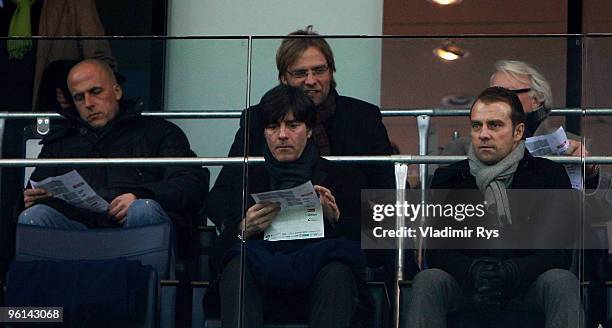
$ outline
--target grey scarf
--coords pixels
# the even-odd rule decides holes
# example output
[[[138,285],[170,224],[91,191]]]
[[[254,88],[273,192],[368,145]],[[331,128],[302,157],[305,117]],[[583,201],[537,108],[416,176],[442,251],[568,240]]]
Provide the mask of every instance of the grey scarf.
[[[504,223],[512,224],[509,203],[506,189],[510,187],[519,162],[523,158],[525,149],[524,141],[520,141],[516,148],[509,154],[496,164],[488,165],[480,161],[475,155],[472,144],[469,146],[468,159],[471,174],[475,177],[478,188],[484,195],[487,206],[496,208],[500,226],[504,226]]]

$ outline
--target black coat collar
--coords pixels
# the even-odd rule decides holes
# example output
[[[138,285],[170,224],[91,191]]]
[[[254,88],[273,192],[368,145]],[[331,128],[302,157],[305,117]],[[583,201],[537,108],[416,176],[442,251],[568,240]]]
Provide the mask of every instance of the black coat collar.
[[[436,180],[432,183],[432,188],[472,189],[477,189],[475,178],[470,171],[468,160],[464,160],[446,167],[441,167]],[[519,161],[519,165],[513,179],[511,189],[531,189],[548,184],[549,182],[540,180],[547,179],[546,175],[539,174],[535,158],[526,149],[523,158]]]
[[[91,129],[89,125],[81,119],[75,109],[70,110],[62,110],[57,112],[64,117],[65,121],[53,126],[51,132],[42,139],[41,144],[48,144],[72,134]],[[116,126],[120,125],[127,121],[140,117],[142,112],[144,109],[144,102],[139,98],[132,98],[125,100],[121,100],[119,104],[120,108],[113,123]]]
[[[330,140],[330,145],[332,150],[337,150],[344,149],[343,145],[348,134],[345,132],[348,127],[347,126],[348,122],[351,122],[350,118],[346,118],[350,111],[346,110],[347,108],[343,97],[340,97],[334,88],[330,93],[329,97],[335,97],[335,112],[331,119],[332,121],[330,131],[328,131],[328,136]]]

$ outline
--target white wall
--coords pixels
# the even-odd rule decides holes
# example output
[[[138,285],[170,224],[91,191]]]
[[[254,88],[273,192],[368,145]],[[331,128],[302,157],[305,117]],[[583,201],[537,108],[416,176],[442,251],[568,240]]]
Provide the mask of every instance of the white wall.
[[[280,36],[313,24],[314,30],[326,35],[382,35],[382,0],[315,0],[307,1],[285,0],[169,0],[169,36],[222,36],[275,35]],[[167,49],[166,86],[166,110],[214,110],[243,109],[246,105],[248,43],[245,39],[199,40],[170,40]],[[379,39],[333,39],[327,39],[334,51],[337,69],[336,78],[339,93],[379,104],[381,43]],[[187,132],[194,150],[201,156],[226,156],[238,124],[238,120],[182,120],[176,122]],[[277,39],[255,39],[253,43],[252,58],[251,103],[257,103],[263,94],[277,83],[277,73],[274,61],[275,51],[281,41]],[[212,168],[211,172],[215,178],[218,169]]]

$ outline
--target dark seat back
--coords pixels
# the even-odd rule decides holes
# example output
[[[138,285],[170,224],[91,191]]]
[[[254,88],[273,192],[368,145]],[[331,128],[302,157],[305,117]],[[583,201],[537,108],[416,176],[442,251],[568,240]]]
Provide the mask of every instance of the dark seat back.
[[[19,224],[17,228],[16,247],[16,260],[24,261],[41,260],[99,260],[119,258],[124,258],[130,260],[138,260],[144,265],[151,265],[158,273],[160,279],[174,279],[174,273],[172,247],[172,227],[170,223],[164,223],[155,225],[117,229],[92,229],[84,231],[76,231],[55,229]]]

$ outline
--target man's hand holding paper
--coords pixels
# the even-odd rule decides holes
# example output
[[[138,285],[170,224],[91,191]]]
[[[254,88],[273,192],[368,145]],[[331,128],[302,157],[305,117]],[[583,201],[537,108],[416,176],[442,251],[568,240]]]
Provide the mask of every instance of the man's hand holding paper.
[[[555,155],[553,156],[566,155],[575,156],[579,157],[589,155],[582,143],[574,140],[568,139],[564,129],[561,127],[554,132],[554,133],[527,138],[525,145],[533,156],[544,156]],[[574,189],[582,189],[582,174],[580,165],[571,165],[567,164],[565,167]],[[596,172],[596,165],[588,165],[586,169],[586,175],[589,176]]]
[[[245,217],[241,223],[240,228],[244,233],[247,238],[257,234],[263,231],[271,224],[273,219],[276,217],[280,210],[280,204],[276,202],[266,202],[256,203],[248,209]]]
[[[578,157],[585,157],[590,155],[586,148],[585,145],[578,141],[569,139],[569,146],[565,153],[567,155]],[[597,164],[586,165],[586,176],[591,176],[596,173],[597,169]]]
[[[28,208],[33,205],[33,203],[39,200],[51,197],[53,196],[51,193],[44,189],[40,188],[29,188],[23,191],[25,208]]]
[[[24,192],[24,200],[27,209],[27,200],[31,204],[36,200],[51,197],[59,198],[74,206],[98,212],[107,212],[109,208],[108,202],[98,195],[75,169],[65,174],[53,177],[49,177],[39,182],[30,180],[30,185],[34,188],[29,191]],[[45,190],[48,196],[45,196],[40,190]],[[30,198],[26,199],[26,192]]]
[[[266,202],[279,204],[279,209],[275,210],[276,219],[262,222],[264,218],[254,221],[258,223],[255,227],[259,228],[265,225],[264,232],[264,240],[272,241],[301,239],[320,238],[325,237],[324,228],[324,215],[322,206],[322,202],[325,203],[328,219],[336,221],[339,216],[339,212],[333,196],[327,188],[319,189],[325,199],[326,200],[320,201],[314,187],[310,181],[293,188],[259,193],[251,195],[259,205]],[[267,211],[272,210],[267,207]]]

